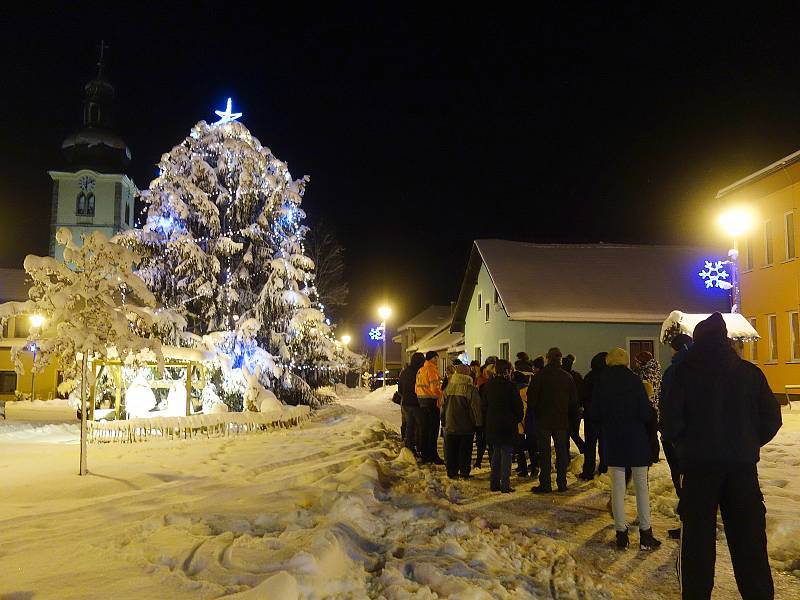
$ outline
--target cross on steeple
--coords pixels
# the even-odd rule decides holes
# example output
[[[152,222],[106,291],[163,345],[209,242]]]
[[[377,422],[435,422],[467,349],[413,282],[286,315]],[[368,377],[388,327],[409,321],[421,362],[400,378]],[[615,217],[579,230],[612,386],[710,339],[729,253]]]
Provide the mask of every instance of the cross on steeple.
[[[110,48],[102,39],[99,46],[99,60],[97,64],[98,68],[98,78],[102,77],[102,72],[104,65],[104,50]]]

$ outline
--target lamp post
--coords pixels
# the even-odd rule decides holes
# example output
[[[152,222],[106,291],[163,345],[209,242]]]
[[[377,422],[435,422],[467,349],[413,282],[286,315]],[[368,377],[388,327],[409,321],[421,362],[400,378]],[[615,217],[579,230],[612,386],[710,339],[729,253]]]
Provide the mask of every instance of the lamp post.
[[[382,306],[377,310],[381,319],[381,323],[383,346],[383,387],[386,387],[387,374],[386,357],[386,322],[391,314],[391,308],[387,306]]]
[[[31,380],[31,400],[35,400],[35,361],[38,348],[35,342],[32,345],[33,359],[31,373],[32,371]],[[41,315],[35,314],[30,316],[30,321],[33,329],[38,332],[39,328],[43,325],[45,318]]]
[[[720,215],[719,223],[727,235],[731,237],[733,241],[733,246],[728,252],[728,261],[731,266],[731,313],[737,313],[741,312],[741,294],[740,283],[738,239],[749,231],[753,221],[752,215],[747,209],[739,207],[728,210]]]
[[[347,347],[351,340],[351,336],[349,335],[342,335],[341,337],[341,341],[345,347]]]

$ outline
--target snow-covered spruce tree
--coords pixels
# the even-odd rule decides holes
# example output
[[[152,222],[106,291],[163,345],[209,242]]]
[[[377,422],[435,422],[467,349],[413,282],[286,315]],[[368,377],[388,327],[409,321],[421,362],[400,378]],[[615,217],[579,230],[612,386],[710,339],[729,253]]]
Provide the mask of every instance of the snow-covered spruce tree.
[[[258,141],[241,122],[225,120],[211,124],[200,121],[186,139],[161,158],[159,165],[160,174],[140,196],[148,205],[145,227],[121,233],[118,239],[144,257],[138,271],[162,305],[186,316],[189,332],[200,336],[212,335],[216,349],[231,354],[234,368],[244,366],[254,373],[256,356],[241,342],[240,328],[247,327],[246,337],[271,356],[272,369],[259,363],[263,383],[275,387],[276,382],[291,388],[291,371],[316,360],[334,358],[334,341],[320,305],[313,294],[313,262],[304,253],[303,240],[307,229],[302,223],[305,215],[300,207],[308,177],[293,181],[287,166]]]
[[[146,349],[163,365],[163,358],[160,341],[143,332],[151,331],[154,326],[153,313],[145,307],[155,307],[156,300],[144,283],[131,269],[139,258],[127,248],[110,242],[104,234],[97,232],[82,236],[82,246],[75,245],[70,230],[62,227],[56,234],[56,241],[64,247],[64,263],[53,258],[27,255],[23,266],[32,283],[27,301],[0,304],[0,320],[11,316],[38,315],[44,317],[45,329],[30,335],[27,342],[38,346],[33,370],[38,372],[55,360],[69,378],[81,377],[81,433],[80,476],[87,473],[86,441],[87,391],[93,382],[93,374],[87,370],[88,360],[107,357],[111,353],[124,361],[133,359]],[[14,358],[17,372],[23,371],[17,347]]]

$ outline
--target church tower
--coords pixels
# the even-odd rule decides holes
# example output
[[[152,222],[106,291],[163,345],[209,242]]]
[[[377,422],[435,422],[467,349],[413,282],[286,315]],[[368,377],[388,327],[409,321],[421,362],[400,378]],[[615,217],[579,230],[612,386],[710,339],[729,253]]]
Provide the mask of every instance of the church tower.
[[[48,171],[53,182],[52,193],[50,255],[63,261],[63,247],[56,246],[55,233],[61,227],[70,227],[76,242],[80,243],[81,234],[99,230],[110,237],[123,230],[134,226],[134,200],[137,190],[131,178],[125,174],[131,159],[131,153],[125,142],[114,130],[113,109],[115,90],[104,76],[104,51],[106,47],[101,41],[97,76],[84,86],[83,127],[65,139],[62,145],[64,170]]]

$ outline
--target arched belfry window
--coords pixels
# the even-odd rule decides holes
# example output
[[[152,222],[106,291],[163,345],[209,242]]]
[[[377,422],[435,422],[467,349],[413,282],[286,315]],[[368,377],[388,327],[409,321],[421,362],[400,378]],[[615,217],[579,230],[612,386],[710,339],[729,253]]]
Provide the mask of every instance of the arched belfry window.
[[[95,180],[88,176],[82,176],[79,181],[79,192],[76,199],[76,214],[80,216],[94,216],[95,210],[95,197],[94,192],[95,184]]]

